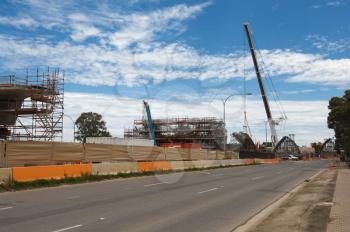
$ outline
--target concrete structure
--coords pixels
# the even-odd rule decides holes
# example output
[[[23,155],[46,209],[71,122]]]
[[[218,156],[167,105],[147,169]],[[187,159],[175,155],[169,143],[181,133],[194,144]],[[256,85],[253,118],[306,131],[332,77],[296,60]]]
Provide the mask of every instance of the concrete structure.
[[[58,137],[62,136],[63,125],[64,75],[59,69],[48,69],[42,70],[37,69],[33,70],[24,69],[22,74],[18,71],[17,75],[0,76],[0,138],[12,140],[32,140],[51,141]]]

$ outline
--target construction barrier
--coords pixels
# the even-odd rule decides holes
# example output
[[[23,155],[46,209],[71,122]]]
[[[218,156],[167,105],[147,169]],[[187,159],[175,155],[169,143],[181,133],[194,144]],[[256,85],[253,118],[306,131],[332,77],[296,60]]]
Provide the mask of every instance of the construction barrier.
[[[56,165],[44,166],[22,167],[12,167],[12,179],[19,182],[30,181],[41,179],[61,179],[67,177],[79,177],[83,175],[92,175],[92,164],[68,164],[66,165]]]
[[[163,161],[156,161],[154,162],[139,162],[138,164],[138,168],[140,172],[153,171],[162,171],[171,170],[171,164],[169,162]]]
[[[12,179],[12,169],[10,168],[0,168],[0,183],[7,183],[8,181]]]
[[[247,165],[250,165],[255,163],[255,160],[253,159],[244,159],[244,163]]]
[[[267,164],[277,164],[281,162],[281,159],[262,159],[262,163]]]
[[[56,142],[43,142],[21,141],[0,141],[0,167],[14,167],[25,166],[48,165],[53,165],[71,163],[97,163],[101,162],[150,161],[175,161],[198,160],[222,160],[228,157],[232,159],[237,158],[237,154],[230,152],[227,153],[227,157],[225,157],[224,152],[220,151],[201,149],[179,148],[150,147],[146,146],[131,146],[123,145],[101,144],[62,143]]]
[[[88,164],[74,164],[56,165],[38,166],[24,167],[0,168],[0,182],[5,182],[11,179],[22,182],[43,179],[61,179],[67,177],[79,177],[83,175],[102,175],[124,173],[131,173],[153,171],[176,170],[183,170],[195,168],[204,168],[226,166],[248,165],[260,163],[265,163],[265,161],[260,159],[238,159],[234,160],[212,160],[178,161],[173,161],[135,162],[136,161],[128,162],[121,162],[115,163],[111,162],[107,162]],[[268,160],[266,162],[271,164],[278,163],[279,160]]]

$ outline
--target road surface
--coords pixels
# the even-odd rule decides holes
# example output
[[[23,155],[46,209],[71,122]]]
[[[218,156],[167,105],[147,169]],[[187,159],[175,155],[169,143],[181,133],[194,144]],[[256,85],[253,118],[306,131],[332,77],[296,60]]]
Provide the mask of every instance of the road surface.
[[[326,166],[326,161],[287,161],[277,165],[263,165],[247,166],[201,171],[114,180],[101,182],[59,187],[0,194],[0,231],[36,231],[60,232],[65,231],[73,232],[84,231],[230,231],[245,221],[298,184],[313,175]]]

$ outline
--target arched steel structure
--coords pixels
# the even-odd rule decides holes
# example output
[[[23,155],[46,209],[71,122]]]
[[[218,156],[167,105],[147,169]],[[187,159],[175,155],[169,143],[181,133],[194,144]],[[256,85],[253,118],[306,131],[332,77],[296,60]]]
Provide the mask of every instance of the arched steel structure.
[[[241,145],[241,150],[250,151],[257,151],[257,149],[253,141],[250,136],[247,133],[241,132],[237,133],[232,133],[233,138],[235,138]]]
[[[299,154],[301,153],[299,147],[295,142],[296,141],[292,140],[289,136],[284,136],[276,145],[273,151],[277,153],[288,153]]]

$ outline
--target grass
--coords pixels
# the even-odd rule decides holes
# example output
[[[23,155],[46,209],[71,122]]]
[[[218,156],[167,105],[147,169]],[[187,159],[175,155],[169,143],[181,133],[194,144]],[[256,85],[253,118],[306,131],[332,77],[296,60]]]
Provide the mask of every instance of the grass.
[[[207,170],[222,168],[229,168],[242,166],[255,165],[259,163],[251,163],[253,164],[232,165],[222,166],[222,165],[214,167],[200,168],[192,168],[181,170],[166,170],[152,171],[140,172],[122,173],[114,174],[94,175],[84,174],[79,177],[66,177],[62,179],[43,179],[32,181],[25,182],[11,181],[7,183],[0,184],[0,192],[9,191],[17,191],[22,190],[39,188],[48,187],[52,187],[69,184],[69,185],[82,183],[103,181],[104,180],[108,180],[122,178],[138,177],[145,176],[151,176],[159,174],[166,174],[180,172],[189,172]]]

